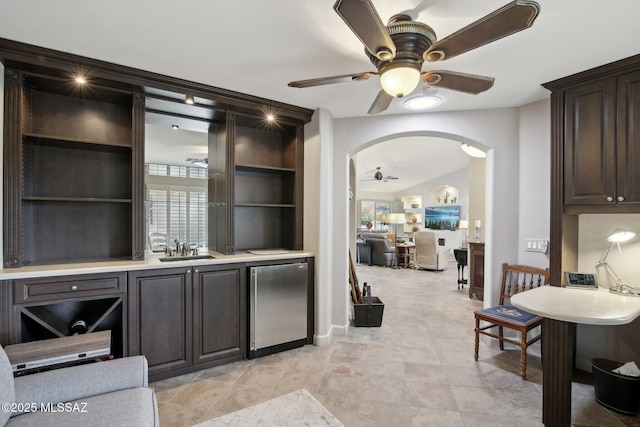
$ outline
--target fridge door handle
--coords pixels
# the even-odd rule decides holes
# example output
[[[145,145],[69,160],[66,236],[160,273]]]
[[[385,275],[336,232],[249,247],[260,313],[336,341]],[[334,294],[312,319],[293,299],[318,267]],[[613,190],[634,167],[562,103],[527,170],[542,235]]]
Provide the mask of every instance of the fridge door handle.
[[[256,332],[255,327],[257,311],[257,294],[258,296],[257,287],[257,271],[252,268],[251,274],[252,292],[251,299],[251,303],[250,330],[251,330],[250,339],[251,340],[250,347],[251,350],[256,350]]]

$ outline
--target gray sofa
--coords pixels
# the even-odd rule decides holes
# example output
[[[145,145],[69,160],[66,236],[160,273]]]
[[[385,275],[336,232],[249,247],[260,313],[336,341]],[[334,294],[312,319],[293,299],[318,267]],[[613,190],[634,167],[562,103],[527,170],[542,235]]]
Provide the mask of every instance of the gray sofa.
[[[371,244],[372,264],[387,267],[393,266],[395,255],[395,246],[389,237],[388,233],[382,233],[370,232],[368,233],[361,233],[360,237],[368,244]],[[369,262],[366,255],[361,256],[360,262],[365,264]]]
[[[3,405],[0,415],[0,425],[37,427],[42,426],[86,426],[97,427],[130,426],[159,426],[157,403],[154,390],[148,387],[148,366],[145,356],[137,356],[53,370],[14,378],[10,363],[4,351],[0,346],[0,401]],[[44,407],[50,410],[40,410]]]

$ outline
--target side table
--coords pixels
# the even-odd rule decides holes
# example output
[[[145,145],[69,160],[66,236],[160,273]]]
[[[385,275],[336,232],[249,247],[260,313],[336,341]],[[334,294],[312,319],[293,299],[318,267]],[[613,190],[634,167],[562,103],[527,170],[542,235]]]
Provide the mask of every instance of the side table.
[[[396,253],[397,267],[408,268],[411,263],[412,248],[415,248],[415,243],[396,243]]]
[[[371,243],[363,242],[357,242],[356,255],[356,263],[360,265],[361,257],[361,250],[364,250],[367,256],[367,262],[369,266],[373,266],[372,253],[372,247]]]

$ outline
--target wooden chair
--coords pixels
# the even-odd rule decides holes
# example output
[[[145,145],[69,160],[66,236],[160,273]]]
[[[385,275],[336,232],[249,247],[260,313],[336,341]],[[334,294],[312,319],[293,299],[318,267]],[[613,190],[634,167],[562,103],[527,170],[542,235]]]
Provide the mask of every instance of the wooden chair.
[[[499,301],[499,305],[475,311],[475,360],[478,361],[479,343],[479,335],[482,334],[500,340],[500,349],[504,351],[504,341],[521,347],[521,378],[526,380],[527,347],[533,343],[541,339],[541,333],[528,340],[527,335],[529,331],[541,325],[543,318],[504,303],[517,293],[522,292],[548,284],[549,278],[549,268],[543,269],[533,267],[517,265],[511,265],[504,263]],[[503,333],[504,327],[520,332],[520,341],[505,337]],[[498,334],[486,330],[498,327]],[[485,326],[480,326],[480,322],[486,322]]]

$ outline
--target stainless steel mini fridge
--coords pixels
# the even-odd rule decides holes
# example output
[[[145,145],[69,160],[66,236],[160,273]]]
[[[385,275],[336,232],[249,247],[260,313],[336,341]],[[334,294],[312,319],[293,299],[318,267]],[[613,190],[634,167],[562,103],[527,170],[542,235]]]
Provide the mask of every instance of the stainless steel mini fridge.
[[[250,328],[249,359],[305,345],[307,337],[307,279],[308,265],[304,263],[283,264],[283,265],[250,267],[250,309]]]

